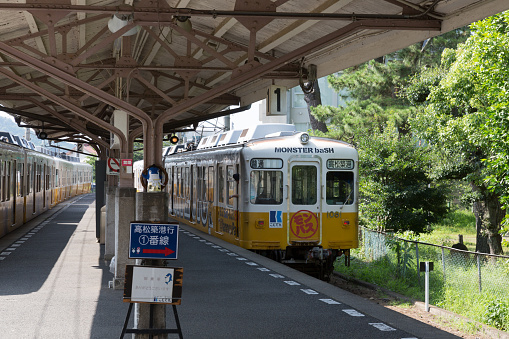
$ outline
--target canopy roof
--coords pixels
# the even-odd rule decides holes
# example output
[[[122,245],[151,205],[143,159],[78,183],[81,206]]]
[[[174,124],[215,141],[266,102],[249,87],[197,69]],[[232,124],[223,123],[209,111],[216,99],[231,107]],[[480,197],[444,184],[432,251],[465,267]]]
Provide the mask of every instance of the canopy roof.
[[[122,1],[88,0],[0,0],[0,102],[5,111],[18,117],[19,123],[47,133],[49,139],[85,142],[109,148],[111,132],[121,136],[123,130],[110,124],[113,110],[122,110],[129,113],[129,129],[125,140],[140,136],[151,126],[168,133],[196,126],[198,122],[226,114],[220,111],[231,105],[248,105],[265,97],[270,84],[292,87],[311,79],[333,73],[500,12],[509,8],[508,0],[313,0],[128,0]],[[308,73],[311,64],[317,65],[317,75]]]

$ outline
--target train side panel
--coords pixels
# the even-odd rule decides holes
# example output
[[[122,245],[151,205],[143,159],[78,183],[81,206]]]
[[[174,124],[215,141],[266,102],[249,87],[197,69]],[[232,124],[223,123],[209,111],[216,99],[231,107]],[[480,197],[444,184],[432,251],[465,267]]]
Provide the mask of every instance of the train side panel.
[[[71,162],[4,142],[0,142],[0,237],[14,230],[60,202],[75,195],[90,192],[92,173],[91,165]],[[65,173],[66,180],[62,180],[61,173]]]

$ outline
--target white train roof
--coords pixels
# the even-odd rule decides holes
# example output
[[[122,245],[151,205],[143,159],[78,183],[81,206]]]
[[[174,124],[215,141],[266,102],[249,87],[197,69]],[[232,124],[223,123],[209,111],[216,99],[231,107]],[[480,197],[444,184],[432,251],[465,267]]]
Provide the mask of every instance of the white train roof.
[[[198,149],[204,149],[228,145],[245,143],[256,139],[260,139],[268,137],[272,137],[290,135],[296,134],[297,132],[294,125],[288,124],[263,124],[240,130],[233,130],[219,133],[206,137],[202,138],[197,148]]]

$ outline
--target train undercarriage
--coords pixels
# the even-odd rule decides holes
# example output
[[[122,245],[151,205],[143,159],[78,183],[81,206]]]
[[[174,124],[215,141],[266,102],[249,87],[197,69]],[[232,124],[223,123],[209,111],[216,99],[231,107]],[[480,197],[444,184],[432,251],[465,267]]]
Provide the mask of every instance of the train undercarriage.
[[[350,250],[341,250],[335,249],[331,250],[316,246],[289,246],[284,250],[257,250],[256,252],[273,260],[277,261],[311,276],[318,278],[325,281],[329,281],[334,270],[334,262],[344,254],[345,259],[345,265],[350,266]]]

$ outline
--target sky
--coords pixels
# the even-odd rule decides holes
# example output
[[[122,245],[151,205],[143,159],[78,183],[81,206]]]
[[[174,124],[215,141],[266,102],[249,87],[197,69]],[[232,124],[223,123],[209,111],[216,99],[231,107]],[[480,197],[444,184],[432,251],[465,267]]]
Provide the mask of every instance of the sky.
[[[259,101],[252,104],[250,109],[246,111],[231,115],[231,122],[233,125],[232,129],[243,129],[257,125],[262,123],[259,119],[259,107],[264,101]]]

